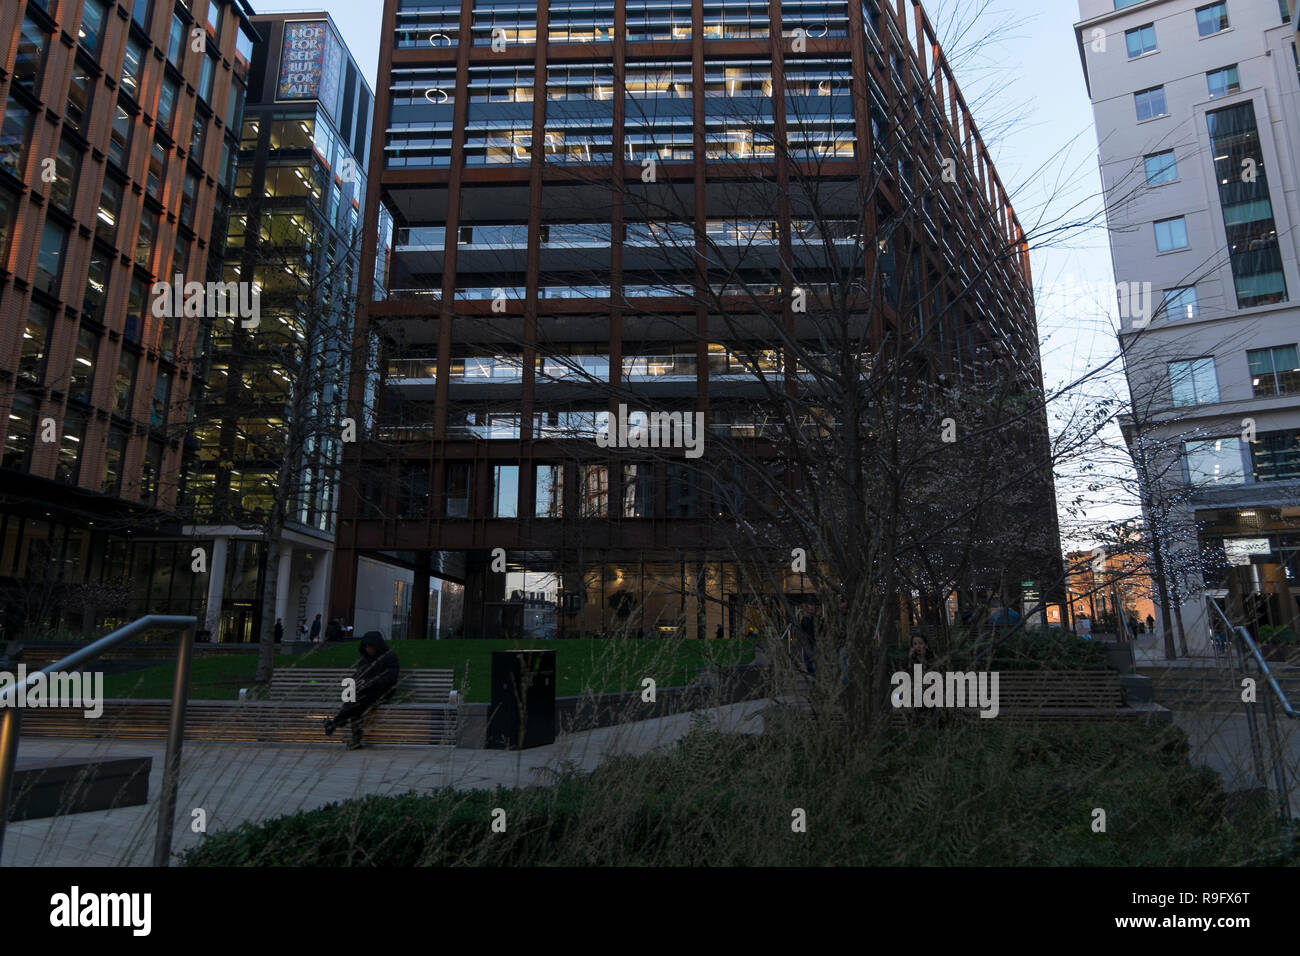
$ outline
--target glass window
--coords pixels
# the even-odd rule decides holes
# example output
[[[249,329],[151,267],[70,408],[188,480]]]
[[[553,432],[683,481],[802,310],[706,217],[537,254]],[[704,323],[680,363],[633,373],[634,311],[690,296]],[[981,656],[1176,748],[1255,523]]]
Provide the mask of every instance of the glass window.
[[[157,114],[157,123],[160,128],[170,131],[175,109],[177,93],[177,84],[172,80],[166,77],[162,82],[159,95]]]
[[[140,96],[140,87],[143,71],[143,49],[139,43],[134,37],[130,37],[127,41],[125,50],[121,80],[121,88],[138,100]]]
[[[1222,96],[1239,92],[1241,88],[1239,78],[1237,65],[1233,65],[1207,73],[1208,88],[1210,97]]]
[[[64,119],[65,125],[84,134],[87,130],[96,82],[92,74],[92,66],[79,56],[75,61],[69,86],[68,99],[64,111]]]
[[[199,97],[207,103],[211,103],[211,96],[216,67],[216,60],[210,56],[203,56],[202,61],[198,91]]]
[[[134,0],[132,7],[132,15],[134,20],[139,26],[148,31],[152,0]]]
[[[220,4],[220,0],[208,0],[208,4],[206,14],[206,25],[213,35],[219,38],[222,12]]]
[[[464,463],[448,463],[445,467],[444,512],[447,517],[469,517],[471,465]]]
[[[1188,239],[1186,225],[1184,216],[1171,219],[1154,222],[1157,251],[1162,252],[1171,251],[1188,247]]]
[[[1296,344],[1257,350],[1249,350],[1247,354],[1254,396],[1259,397],[1300,393],[1300,358]]]
[[[159,141],[155,140],[151,148],[146,183],[146,192],[155,198],[162,199],[161,193],[165,182],[168,159],[166,148]]]
[[[126,318],[123,333],[125,338],[129,341],[140,343],[145,323],[145,319],[150,307],[150,299],[144,282],[137,277],[133,277],[129,289]]]
[[[1188,319],[1195,318],[1199,314],[1196,289],[1193,285],[1168,289],[1163,291],[1161,311],[1163,315],[1170,319]]]
[[[146,209],[142,214],[136,244],[134,262],[143,268],[151,271],[153,252],[159,226],[159,215]]]
[[[101,493],[117,496],[119,492],[122,475],[122,464],[125,454],[127,439],[126,433],[117,427],[110,428],[106,447],[105,462],[100,488]]]
[[[0,267],[4,267],[8,259],[9,239],[13,232],[13,225],[16,218],[17,208],[15,197],[7,191],[0,189]]]
[[[642,463],[623,465],[623,518],[652,518],[653,487],[652,482],[652,465]]]
[[[1243,453],[1243,443],[1240,438],[1233,437],[1214,440],[1185,443],[1185,453],[1186,473],[1189,484],[1195,487],[1217,484],[1236,484],[1244,482]]]
[[[226,125],[228,129],[233,131],[241,128],[244,99],[244,89],[238,84],[232,84],[227,100],[227,106]]]
[[[23,179],[23,169],[27,145],[30,139],[33,114],[18,102],[14,97],[10,96],[7,101],[3,123],[0,127],[0,167],[15,177]]]
[[[54,181],[49,184],[50,198],[53,203],[66,211],[71,212],[73,206],[77,180],[81,162],[81,152],[66,137],[61,139],[59,148],[55,156],[54,172],[55,176]]]
[[[1134,94],[1137,119],[1139,122],[1166,115],[1167,111],[1163,86],[1142,90]]]
[[[519,481],[519,467],[515,465],[497,465],[492,467],[491,517],[506,518],[514,518],[518,516]]]
[[[1258,441],[1251,445],[1254,481],[1294,481],[1300,478],[1300,429],[1259,434]]]
[[[1288,301],[1283,262],[1258,132],[1253,103],[1247,102],[1206,113],[1211,149],[1235,286],[1238,308],[1248,308]],[[1244,178],[1242,171],[1248,167],[1254,176]]]
[[[608,466],[602,465],[583,464],[578,466],[579,476],[579,506],[580,516],[584,518],[605,518],[609,517],[608,506],[608,495],[609,483]]]
[[[159,489],[159,478],[162,470],[163,452],[163,446],[161,442],[151,439],[147,444],[145,458],[141,474],[141,488],[140,501],[149,504],[155,503]]]
[[[152,399],[150,423],[151,427],[158,429],[165,427],[168,413],[168,404],[170,385],[170,377],[168,373],[160,371],[156,375]]]
[[[187,272],[190,248],[189,244],[178,229],[175,237],[171,267],[167,274],[183,274]]]
[[[179,15],[173,14],[169,30],[166,56],[168,61],[179,70],[182,68],[185,44],[185,24]]]
[[[1168,364],[1174,406],[1191,406],[1219,402],[1219,395],[1214,360],[1211,356],[1188,361],[1173,362]]]
[[[78,33],[79,42],[94,56],[98,56],[103,36],[103,30],[106,12],[106,6],[104,0],[85,0],[83,7],[81,22]]]
[[[39,402],[35,397],[19,393],[14,396],[10,411],[3,457],[0,466],[13,469],[24,470],[28,468],[39,409]]]
[[[57,298],[61,279],[63,255],[65,251],[68,231],[57,223],[47,220],[44,229],[37,257],[35,275],[35,285],[39,289]]]
[[[1226,2],[1219,2],[1197,8],[1196,17],[1199,36],[1204,37],[1220,32],[1229,28],[1229,22]]]
[[[1146,156],[1144,160],[1147,185],[1157,185],[1175,181],[1178,177],[1177,166],[1173,149],[1163,152]]]
[[[97,247],[92,250],[82,308],[86,316],[102,322],[104,317],[103,310],[106,297],[110,266],[114,257]]]
[[[1278,0],[1281,17],[1281,22],[1284,24],[1291,22],[1291,15],[1289,5],[1289,0]]]
[[[133,129],[133,117],[123,106],[119,105],[115,109],[114,121],[111,132],[108,153],[109,158],[120,167],[125,169],[129,165],[130,155],[130,146]]]
[[[666,486],[666,517],[687,518],[696,516],[697,498],[697,480],[694,470],[687,466],[673,463],[667,465]]]
[[[50,35],[28,15],[24,18],[19,36],[15,59],[12,68],[12,82],[26,88],[34,95],[38,95],[42,69],[45,53],[50,43]]]
[[[192,172],[187,171],[184,178],[180,219],[181,223],[189,227],[193,226],[194,215],[198,188],[198,177]]]
[[[200,116],[196,115],[192,122],[190,149],[191,159],[200,165],[203,165],[206,128],[205,120]]]
[[[46,306],[33,302],[29,307],[27,319],[22,336],[22,344],[19,360],[19,377],[36,382],[43,381],[50,334],[53,323],[53,312]]]
[[[535,495],[535,517],[540,518],[563,518],[564,478],[564,466],[559,464],[541,464],[536,466]]]
[[[120,353],[115,385],[113,410],[117,414],[124,417],[131,417],[134,393],[134,386],[137,375],[139,357],[124,347]]]
[[[253,53],[253,42],[245,33],[243,29],[238,29],[236,35],[236,53],[234,65],[234,73],[241,81],[246,78]]]
[[[95,236],[111,246],[116,246],[116,231],[124,194],[124,185],[110,176],[105,176],[96,218]]]
[[[61,425],[61,433],[55,471],[55,480],[63,483],[75,485],[79,477],[79,464],[81,460],[85,434],[86,421],[84,413],[69,409],[64,414]]]
[[[1134,58],[1153,51],[1157,50],[1155,24],[1148,24],[1126,31],[1125,36],[1129,58]]]

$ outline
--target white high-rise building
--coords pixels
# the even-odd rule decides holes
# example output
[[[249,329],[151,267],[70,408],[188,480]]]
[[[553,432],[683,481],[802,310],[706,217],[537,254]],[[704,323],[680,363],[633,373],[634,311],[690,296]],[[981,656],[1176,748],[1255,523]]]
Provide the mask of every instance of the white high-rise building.
[[[1081,0],[1076,34],[1095,117],[1111,247],[1119,294],[1123,349],[1132,405],[1124,434],[1146,479],[1145,521],[1159,534],[1159,554],[1176,608],[1172,628],[1192,654],[1209,654],[1208,597],[1228,598],[1240,622],[1257,628],[1300,627],[1300,233],[1300,68],[1291,0]]]

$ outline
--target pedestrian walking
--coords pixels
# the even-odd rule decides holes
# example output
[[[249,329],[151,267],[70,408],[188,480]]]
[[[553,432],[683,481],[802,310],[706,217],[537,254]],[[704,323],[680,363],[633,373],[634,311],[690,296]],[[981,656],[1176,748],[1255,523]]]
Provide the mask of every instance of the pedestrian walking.
[[[315,617],[310,630],[310,640],[313,642],[319,642],[321,631],[321,615],[318,613]]]

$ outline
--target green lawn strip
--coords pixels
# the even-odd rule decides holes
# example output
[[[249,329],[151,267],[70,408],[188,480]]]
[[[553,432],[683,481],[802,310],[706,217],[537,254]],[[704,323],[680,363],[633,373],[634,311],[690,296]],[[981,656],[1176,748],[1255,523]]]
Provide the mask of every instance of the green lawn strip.
[[[659,688],[692,684],[701,668],[713,662],[729,665],[752,661],[752,650],[742,642],[595,639],[550,641],[453,639],[437,641],[403,640],[390,642],[404,669],[450,668],[454,671],[456,687],[466,689],[469,702],[489,702],[492,651],[537,648],[557,651],[557,697],[639,690],[645,677],[653,678]],[[256,666],[255,654],[234,657],[197,658],[192,662],[190,695],[193,699],[236,700],[240,687],[252,687]],[[175,666],[170,663],[131,672],[105,676],[105,695],[110,698],[158,699],[170,697]],[[358,657],[357,641],[330,644],[304,656],[276,656],[276,667],[352,668]]]

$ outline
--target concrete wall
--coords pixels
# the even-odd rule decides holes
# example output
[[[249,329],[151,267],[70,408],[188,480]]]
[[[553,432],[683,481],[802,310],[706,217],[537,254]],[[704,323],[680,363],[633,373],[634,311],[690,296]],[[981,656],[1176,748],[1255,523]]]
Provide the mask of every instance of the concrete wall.
[[[1102,181],[1107,197],[1109,235],[1116,283],[1152,285],[1152,308],[1158,308],[1164,289],[1195,285],[1199,314],[1147,318],[1120,313],[1130,350],[1127,368],[1137,426],[1168,450],[1168,460],[1155,465],[1164,500],[1186,499],[1172,517],[1144,516],[1167,528],[1175,550],[1197,548],[1196,511],[1212,509],[1249,508],[1295,502],[1297,482],[1250,482],[1250,448],[1241,445],[1243,482],[1202,484],[1189,499],[1180,456],[1183,441],[1239,437],[1248,418],[1259,433],[1300,427],[1300,395],[1254,398],[1247,350],[1296,344],[1300,337],[1300,240],[1293,226],[1300,221],[1300,186],[1296,160],[1300,153],[1300,88],[1293,51],[1295,24],[1283,25],[1277,0],[1228,0],[1229,29],[1200,38],[1195,11],[1208,0],[1151,0],[1115,12],[1113,0],[1080,0],[1078,31],[1094,106]],[[1266,172],[1290,302],[1238,309],[1206,113],[1246,102],[1253,104],[1260,137],[1259,166]],[[1194,406],[1173,407],[1168,363],[1205,357],[1213,358],[1219,400]],[[1191,653],[1209,653],[1202,580],[1193,572],[1184,581],[1183,623]],[[1184,216],[1190,245],[1186,249],[1161,253],[1156,250],[1154,222]],[[1173,149],[1178,167],[1175,181],[1158,185],[1146,184],[1144,156]],[[1164,87],[1167,115],[1139,122],[1133,94],[1157,86]],[[1211,98],[1206,73],[1234,64],[1238,69],[1240,92]],[[1157,49],[1132,59],[1128,55],[1125,31],[1154,23]]]
[[[360,635],[376,629],[388,639],[393,632],[394,583],[402,580],[408,587],[412,584],[414,575],[412,571],[364,557],[358,557],[357,586],[355,599],[356,615],[353,624],[355,634]]]

